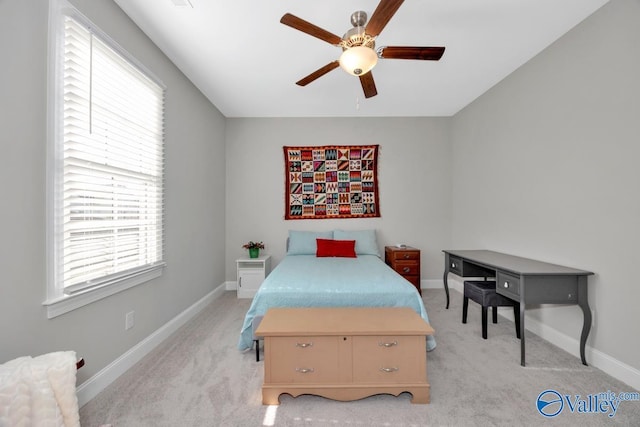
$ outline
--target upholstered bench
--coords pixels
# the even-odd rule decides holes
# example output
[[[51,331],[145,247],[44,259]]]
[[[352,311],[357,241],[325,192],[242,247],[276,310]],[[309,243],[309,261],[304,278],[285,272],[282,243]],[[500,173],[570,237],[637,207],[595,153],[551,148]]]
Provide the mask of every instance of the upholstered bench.
[[[496,281],[464,281],[464,297],[463,304],[462,323],[467,324],[468,302],[470,298],[482,307],[482,337],[487,340],[487,327],[488,307],[493,307],[492,312],[492,319],[493,323],[497,323],[497,307],[510,306],[514,307],[514,313],[516,333],[517,338],[520,338],[520,307],[519,302],[510,299],[496,292]]]

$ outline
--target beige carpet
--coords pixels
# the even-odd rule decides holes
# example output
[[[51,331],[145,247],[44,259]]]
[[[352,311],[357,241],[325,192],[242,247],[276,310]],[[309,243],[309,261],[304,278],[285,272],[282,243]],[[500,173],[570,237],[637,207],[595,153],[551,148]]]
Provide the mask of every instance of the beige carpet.
[[[550,388],[570,397],[570,402],[603,392],[635,392],[630,387],[594,368],[582,366],[579,359],[531,334],[527,334],[527,368],[520,367],[520,348],[513,324],[500,316],[498,325],[489,324],[488,340],[481,339],[480,310],[476,303],[470,302],[468,324],[461,324],[462,295],[453,290],[450,310],[445,310],[444,290],[425,290],[423,296],[437,340],[437,348],[428,354],[428,374],[431,387],[431,403],[427,405],[410,404],[410,395],[405,393],[399,396],[379,395],[352,402],[339,402],[315,396],[281,396],[280,406],[262,406],[261,401],[263,362],[255,363],[255,352],[240,353],[236,347],[239,330],[251,300],[237,300],[234,292],[227,292],[80,410],[82,427],[95,427],[110,423],[114,427],[137,426],[399,426],[502,426],[525,425],[583,426],[640,425],[640,401],[621,401],[614,418],[602,413],[585,413],[571,412],[568,404],[555,418],[545,418],[536,409],[537,395]]]

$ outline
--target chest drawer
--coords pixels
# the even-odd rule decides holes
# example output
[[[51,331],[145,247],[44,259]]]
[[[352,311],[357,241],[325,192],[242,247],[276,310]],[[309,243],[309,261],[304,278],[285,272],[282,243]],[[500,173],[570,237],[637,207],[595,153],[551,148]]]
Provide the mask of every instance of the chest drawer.
[[[406,383],[422,381],[426,378],[426,361],[425,350],[426,342],[424,336],[355,336],[353,340],[353,381],[364,383]]]
[[[400,274],[404,276],[409,275],[420,275],[420,266],[418,262],[414,261],[398,261],[393,264],[393,269]]]
[[[277,383],[326,383],[338,381],[338,337],[332,336],[311,336],[307,337],[269,337],[269,342],[271,361],[271,381]]]
[[[504,294],[508,296],[514,296],[519,297],[520,293],[520,277],[515,275],[509,274],[504,272],[498,271],[496,277],[496,288],[498,293]]]
[[[420,250],[391,250],[388,255],[390,261],[407,261],[411,260],[418,261],[420,258]]]

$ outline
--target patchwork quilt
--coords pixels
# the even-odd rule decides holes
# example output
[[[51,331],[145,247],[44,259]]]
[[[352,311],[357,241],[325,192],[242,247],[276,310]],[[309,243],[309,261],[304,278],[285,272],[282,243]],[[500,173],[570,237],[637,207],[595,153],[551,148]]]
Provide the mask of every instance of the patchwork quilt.
[[[302,219],[352,218],[380,217],[377,176],[377,158],[379,149],[379,145],[363,145],[359,146],[330,146],[284,147],[285,173],[285,220]]]

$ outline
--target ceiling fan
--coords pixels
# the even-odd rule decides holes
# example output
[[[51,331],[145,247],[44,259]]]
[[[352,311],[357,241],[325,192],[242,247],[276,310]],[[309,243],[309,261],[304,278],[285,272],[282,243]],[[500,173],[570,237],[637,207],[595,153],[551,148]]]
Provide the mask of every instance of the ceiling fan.
[[[367,14],[362,11],[356,11],[351,16],[351,23],[354,27],[347,31],[342,38],[291,14],[287,13],[280,19],[281,23],[343,49],[339,60],[332,61],[295,83],[300,86],[305,86],[322,76],[340,66],[347,72],[359,78],[366,98],[378,95],[371,69],[376,65],[378,58],[389,59],[439,60],[443,54],[446,47],[421,47],[397,46],[381,47],[375,50],[375,40],[405,0],[381,0],[367,24]]]

